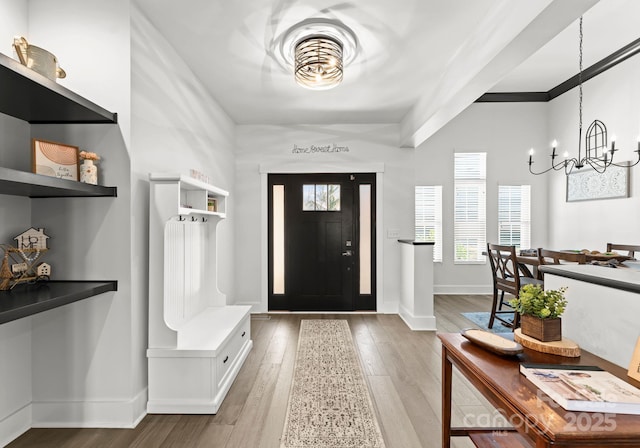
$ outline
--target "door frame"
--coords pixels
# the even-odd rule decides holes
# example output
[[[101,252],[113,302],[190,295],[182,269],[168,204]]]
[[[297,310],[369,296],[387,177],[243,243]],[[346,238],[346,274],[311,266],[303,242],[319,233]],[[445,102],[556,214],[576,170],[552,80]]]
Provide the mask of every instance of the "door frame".
[[[384,163],[361,163],[345,162],[325,163],[314,161],[313,162],[261,164],[259,168],[261,179],[261,220],[260,227],[261,236],[260,240],[261,248],[261,294],[259,307],[254,307],[254,312],[268,312],[268,242],[269,238],[268,231],[268,195],[269,191],[268,184],[268,174],[292,174],[341,173],[345,174],[356,173],[376,173],[376,202],[375,206],[376,226],[375,231],[376,251],[375,255],[376,271],[376,313],[397,313],[397,303],[387,304],[384,299],[384,291],[383,287],[385,271],[382,257],[384,240],[383,235],[383,219]]]
[[[270,311],[286,310],[318,312],[355,311],[376,311],[376,304],[376,213],[376,173],[302,173],[291,174],[273,173],[268,175],[269,181],[269,236],[268,306]],[[317,291],[302,298],[297,295],[303,293],[299,275],[293,275],[297,263],[287,259],[297,252],[291,241],[285,242],[285,271],[287,279],[284,294],[271,293],[274,286],[273,271],[273,192],[274,185],[283,185],[285,190],[284,219],[285,231],[294,237],[295,229],[299,230],[304,226],[303,222],[325,223],[330,222],[340,224],[339,251],[332,251],[332,255],[326,254],[327,257],[335,256],[331,267],[340,266],[341,293],[323,294]],[[302,186],[306,184],[337,184],[341,186],[340,199],[342,206],[338,211],[310,212],[302,210],[303,195]],[[372,250],[367,269],[371,274],[371,290],[365,294],[361,293],[360,274],[363,267],[360,262],[361,246],[361,186],[370,186],[370,209],[371,237],[367,239]],[[339,254],[345,251],[354,252],[353,258],[345,258]],[[336,221],[337,216],[341,217]]]

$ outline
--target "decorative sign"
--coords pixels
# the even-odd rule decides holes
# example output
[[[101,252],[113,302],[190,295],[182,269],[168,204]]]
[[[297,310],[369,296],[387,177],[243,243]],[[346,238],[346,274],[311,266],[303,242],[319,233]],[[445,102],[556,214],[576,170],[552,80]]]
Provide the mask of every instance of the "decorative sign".
[[[295,144],[294,145],[292,150],[292,154],[300,154],[323,153],[332,153],[349,152],[349,146],[339,146],[335,143],[332,144],[321,145],[299,146]]]
[[[610,165],[603,174],[591,169],[585,169],[574,171],[570,174],[566,176],[567,180],[567,185],[566,202],[572,202],[590,200],[629,197],[629,168]]]
[[[33,148],[32,169],[34,173],[48,176],[77,181],[79,177],[78,158],[78,147],[43,140],[33,139],[32,144]]]

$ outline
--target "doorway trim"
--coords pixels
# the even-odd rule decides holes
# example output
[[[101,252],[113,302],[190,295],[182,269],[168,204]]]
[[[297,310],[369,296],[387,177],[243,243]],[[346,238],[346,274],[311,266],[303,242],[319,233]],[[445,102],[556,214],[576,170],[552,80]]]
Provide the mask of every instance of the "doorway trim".
[[[376,312],[381,313],[395,313],[398,309],[385,309],[383,284],[384,274],[384,266],[382,258],[383,236],[383,223],[384,163],[328,162],[311,161],[307,162],[260,164],[259,169],[261,177],[261,288],[260,309],[256,312],[268,312],[268,178],[268,174],[343,173],[376,173],[376,220],[377,224],[376,229]]]

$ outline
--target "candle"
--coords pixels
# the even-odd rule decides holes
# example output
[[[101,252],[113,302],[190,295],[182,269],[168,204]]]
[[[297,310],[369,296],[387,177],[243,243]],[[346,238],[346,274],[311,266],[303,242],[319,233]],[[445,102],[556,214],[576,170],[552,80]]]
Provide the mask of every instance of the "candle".
[[[611,145],[611,149],[613,153],[615,150],[615,143],[616,137],[615,134],[612,138]]]

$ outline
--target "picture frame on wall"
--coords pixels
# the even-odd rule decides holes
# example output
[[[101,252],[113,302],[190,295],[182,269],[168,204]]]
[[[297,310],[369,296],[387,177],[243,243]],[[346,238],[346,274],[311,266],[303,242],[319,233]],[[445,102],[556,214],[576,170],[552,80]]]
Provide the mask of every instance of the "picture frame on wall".
[[[78,147],[61,143],[38,139],[33,138],[32,141],[32,172],[37,174],[64,179],[78,181],[79,178]]]
[[[605,199],[622,198],[630,197],[629,167],[610,165],[602,174],[591,168],[585,167],[579,170],[575,170],[566,176],[566,202],[572,202]]]

